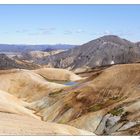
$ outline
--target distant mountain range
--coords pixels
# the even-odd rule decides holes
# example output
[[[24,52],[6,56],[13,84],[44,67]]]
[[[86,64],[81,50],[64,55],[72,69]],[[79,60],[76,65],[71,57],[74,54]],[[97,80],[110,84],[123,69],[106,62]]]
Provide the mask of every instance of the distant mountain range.
[[[25,60],[27,60],[36,64],[43,65],[47,65],[51,67],[60,68],[64,68],[72,70],[75,70],[81,68],[92,68],[100,66],[105,66],[115,64],[125,64],[129,63],[140,62],[140,42],[135,43],[119,37],[114,35],[108,35],[96,39],[84,44],[80,46],[66,45],[62,44],[56,45],[8,45],[0,45],[0,52],[20,52],[21,56],[20,61]],[[64,50],[66,51],[61,51]]]
[[[114,35],[107,35],[91,41],[80,46],[77,46],[68,50],[55,55],[46,57],[46,59],[42,58],[43,59],[38,60],[38,63],[43,64],[50,64],[54,67],[60,68],[64,68],[75,69],[85,67],[92,67],[109,65],[114,64],[127,63],[131,63],[140,61],[140,43],[134,43],[127,40]]]
[[[56,50],[60,49],[65,50],[75,47],[75,45],[63,44],[49,45],[45,44],[47,45],[16,45],[4,44],[0,44],[0,52],[23,52],[32,51],[47,50],[45,51],[50,50]]]

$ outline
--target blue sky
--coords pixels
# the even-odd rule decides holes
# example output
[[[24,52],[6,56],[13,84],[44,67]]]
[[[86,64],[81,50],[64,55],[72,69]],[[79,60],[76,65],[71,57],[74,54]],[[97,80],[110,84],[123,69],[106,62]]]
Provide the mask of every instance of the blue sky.
[[[82,44],[101,36],[111,34],[117,35],[124,38],[128,39],[132,41],[140,41],[140,5],[0,5],[0,43],[17,44],[56,44],[60,43],[71,44]]]

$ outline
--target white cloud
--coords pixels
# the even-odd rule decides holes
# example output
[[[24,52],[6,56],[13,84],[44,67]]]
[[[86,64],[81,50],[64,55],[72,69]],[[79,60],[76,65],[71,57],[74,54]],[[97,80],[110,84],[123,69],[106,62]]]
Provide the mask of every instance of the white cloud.
[[[113,33],[112,32],[108,30],[105,30],[103,34],[105,35],[109,35]]]
[[[78,29],[77,28],[76,33],[83,33],[86,32],[82,29]]]
[[[71,35],[73,32],[69,30],[67,30],[63,32],[65,33],[63,34],[67,35]]]
[[[52,27],[48,28],[40,27],[42,28],[38,28],[34,31],[29,33],[28,35],[48,35],[53,34],[56,29],[57,28]]]
[[[49,28],[39,28],[39,30],[40,34],[44,35],[53,34],[56,29],[57,28],[51,27]]]
[[[85,33],[85,30],[81,29],[76,29],[78,30],[68,30],[64,31],[64,34],[67,35],[75,34],[79,34],[82,33],[80,34]]]
[[[14,32],[18,33],[24,33],[29,32],[29,29],[19,29]]]

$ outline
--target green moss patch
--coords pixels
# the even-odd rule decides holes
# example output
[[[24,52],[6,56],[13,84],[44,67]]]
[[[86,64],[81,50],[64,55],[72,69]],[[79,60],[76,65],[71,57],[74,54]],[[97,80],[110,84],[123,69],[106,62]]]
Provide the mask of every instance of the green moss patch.
[[[57,96],[59,93],[63,92],[63,90],[62,88],[61,90],[50,93],[49,94],[50,98],[51,97]]]
[[[122,115],[123,111],[124,111],[123,108],[116,108],[112,110],[108,113],[110,113],[115,116],[119,116]]]
[[[95,104],[97,105],[93,105],[88,108],[89,113],[90,112],[93,111],[97,111],[101,109],[102,109],[102,104]]]

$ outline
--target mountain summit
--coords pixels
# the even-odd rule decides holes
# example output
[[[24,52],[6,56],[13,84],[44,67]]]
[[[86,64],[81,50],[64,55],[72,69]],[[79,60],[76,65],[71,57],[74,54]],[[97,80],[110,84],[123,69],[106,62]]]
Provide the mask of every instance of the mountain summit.
[[[49,63],[55,67],[64,68],[74,69],[84,67],[92,67],[109,65],[114,64],[130,63],[135,62],[140,60],[140,47],[134,43],[127,40],[114,35],[106,35],[108,36],[104,36],[91,41],[80,46],[75,47],[64,52],[51,56],[46,58],[46,61],[43,61],[43,64],[47,64]],[[41,62],[41,61],[42,60],[38,61]]]

